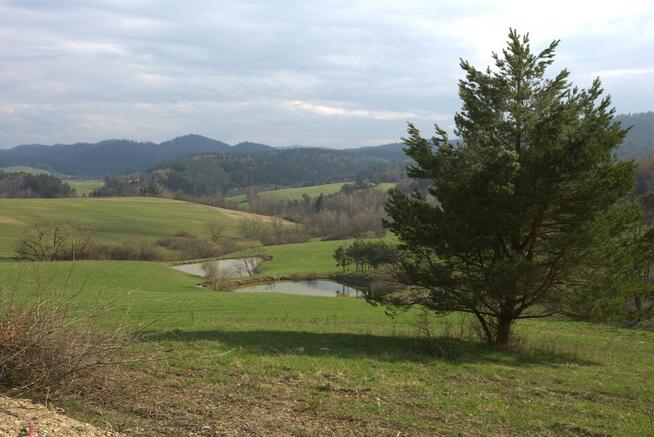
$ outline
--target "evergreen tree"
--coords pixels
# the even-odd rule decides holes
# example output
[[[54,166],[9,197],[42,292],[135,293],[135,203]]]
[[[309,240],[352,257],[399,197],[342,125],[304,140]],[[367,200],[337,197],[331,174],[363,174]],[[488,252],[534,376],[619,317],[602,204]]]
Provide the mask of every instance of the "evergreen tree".
[[[337,262],[336,267],[340,266],[342,267],[344,272],[349,264],[350,264],[350,258],[347,256],[345,248],[343,246],[339,246],[335,251],[333,255],[333,257],[336,261]]]
[[[614,152],[625,136],[625,130],[614,120],[610,97],[603,97],[599,78],[587,89],[574,88],[568,81],[569,74],[565,69],[552,77],[546,77],[546,70],[553,62],[558,40],[539,53],[532,53],[528,38],[511,29],[506,48],[499,54],[493,54],[495,69],[478,70],[463,59],[460,64],[466,75],[458,85],[463,110],[455,116],[457,143],[450,142],[445,132],[436,125],[436,136],[430,140],[423,138],[416,127],[409,123],[405,152],[416,162],[409,170],[410,177],[431,182],[429,191],[439,202],[430,202],[417,191],[409,197],[394,189],[387,205],[389,220],[384,223],[401,239],[402,258],[398,278],[422,293],[410,293],[415,299],[404,299],[405,304],[420,303],[439,313],[459,311],[473,314],[479,322],[489,344],[506,345],[510,342],[512,323],[519,319],[547,316],[557,310],[566,297],[577,289],[576,280],[588,261],[584,257],[598,242],[596,236],[602,226],[613,226],[611,235],[619,235],[636,220],[632,204],[618,203],[634,187],[633,164],[616,160]],[[388,301],[388,296],[377,296],[379,300]]]

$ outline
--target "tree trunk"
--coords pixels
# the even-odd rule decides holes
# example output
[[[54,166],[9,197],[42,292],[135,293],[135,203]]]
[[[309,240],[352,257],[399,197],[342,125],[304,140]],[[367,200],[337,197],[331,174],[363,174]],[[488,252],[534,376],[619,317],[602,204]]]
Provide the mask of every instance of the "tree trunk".
[[[497,320],[497,326],[495,336],[493,343],[495,346],[505,347],[509,345],[511,338],[511,330],[513,319],[504,316],[500,316]]]

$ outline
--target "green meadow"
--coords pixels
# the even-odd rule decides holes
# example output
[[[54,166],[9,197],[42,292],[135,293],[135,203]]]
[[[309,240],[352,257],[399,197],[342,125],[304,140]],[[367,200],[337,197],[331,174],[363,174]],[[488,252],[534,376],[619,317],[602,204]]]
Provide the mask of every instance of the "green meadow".
[[[347,182],[336,183],[319,185],[304,187],[289,188],[259,192],[258,195],[277,200],[301,200],[305,194],[313,198],[320,196],[320,194],[327,195],[339,192],[341,189]],[[226,200],[236,204],[247,203],[247,195],[230,196]],[[383,191],[386,191],[395,186],[395,183],[380,183],[375,185],[376,188]]]
[[[107,301],[115,308],[106,321],[108,327],[125,319],[132,328],[146,327],[148,334],[137,347],[141,356],[157,358],[123,365],[106,372],[102,391],[58,400],[58,404],[75,417],[118,430],[140,429],[143,435],[185,435],[206,425],[215,433],[240,431],[258,434],[283,434],[452,435],[608,435],[619,436],[652,435],[654,404],[654,333],[556,319],[522,322],[516,328],[523,345],[516,351],[499,351],[482,346],[467,328],[469,320],[456,314],[446,318],[429,318],[425,321],[418,308],[389,317],[383,308],[371,305],[360,299],[296,296],[273,293],[247,294],[208,291],[197,286],[197,279],[178,272],[163,263],[82,261],[44,264],[0,262],[0,283],[26,297],[34,289],[37,278],[51,290],[65,288],[71,293],[81,291],[76,301],[79,312]],[[290,245],[280,249],[265,270],[287,275],[304,267],[290,258]],[[300,258],[308,254],[306,245],[297,249]]]
[[[225,237],[237,237],[239,219],[252,216],[247,213],[211,207],[204,205],[162,198],[64,198],[60,199],[0,199],[0,257],[12,256],[15,245],[22,233],[32,222],[59,222],[74,223],[86,227],[94,232],[98,239],[109,242],[120,242],[129,239],[142,239],[151,241],[183,231],[199,235],[206,232],[206,225],[211,222],[219,222],[225,224]]]
[[[88,196],[91,192],[102,187],[104,183],[103,180],[95,180],[73,179],[68,179],[63,180],[76,190],[76,194],[80,197],[84,196]]]
[[[459,314],[436,318],[416,308],[396,313],[356,298],[286,295],[277,287],[275,293],[247,293],[212,291],[198,286],[201,279],[176,271],[164,262],[98,261],[27,263],[0,261],[0,288],[19,302],[29,301],[37,289],[74,295],[73,309],[83,314],[102,305],[111,308],[97,327],[98,331],[124,324],[129,330],[144,330],[145,335],[134,349],[138,360],[107,368],[81,393],[67,394],[52,401],[71,415],[102,427],[145,435],[186,435],[208,430],[215,434],[466,435],[632,436],[654,435],[654,332],[624,329],[557,318],[519,322],[515,328],[521,345],[511,352],[488,348],[479,341],[470,319]],[[94,229],[100,238],[110,241],[138,238],[156,239],[182,230],[200,234],[209,221],[225,222],[228,235],[237,236],[238,220],[249,215],[180,201],[145,198],[95,199],[0,199],[0,254],[11,255],[11,245],[26,225],[37,220],[74,221]],[[313,241],[264,247],[271,259],[262,263],[261,276],[328,274],[339,271],[332,256],[337,247],[350,241]]]

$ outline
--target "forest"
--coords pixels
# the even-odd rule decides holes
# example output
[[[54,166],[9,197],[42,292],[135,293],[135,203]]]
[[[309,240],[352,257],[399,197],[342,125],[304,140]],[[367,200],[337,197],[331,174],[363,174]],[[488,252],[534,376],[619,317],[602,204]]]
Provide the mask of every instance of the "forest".
[[[46,198],[69,197],[75,196],[75,190],[67,183],[55,176],[44,174],[35,175],[22,172],[15,173],[3,172],[0,168],[0,198]]]

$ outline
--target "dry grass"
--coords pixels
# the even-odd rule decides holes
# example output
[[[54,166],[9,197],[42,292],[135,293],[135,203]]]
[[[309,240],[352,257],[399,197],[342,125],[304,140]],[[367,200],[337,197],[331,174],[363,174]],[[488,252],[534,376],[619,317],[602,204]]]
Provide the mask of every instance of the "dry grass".
[[[64,387],[73,388],[78,377],[100,367],[124,361],[130,345],[137,339],[136,335],[127,333],[124,323],[110,330],[100,328],[101,320],[111,309],[111,305],[98,300],[92,308],[86,307],[82,310],[76,307],[77,293],[71,293],[66,290],[58,291],[48,290],[46,284],[37,278],[32,296],[21,295],[20,299],[10,290],[0,287],[0,393],[13,396],[26,395],[37,398],[47,397]]]

